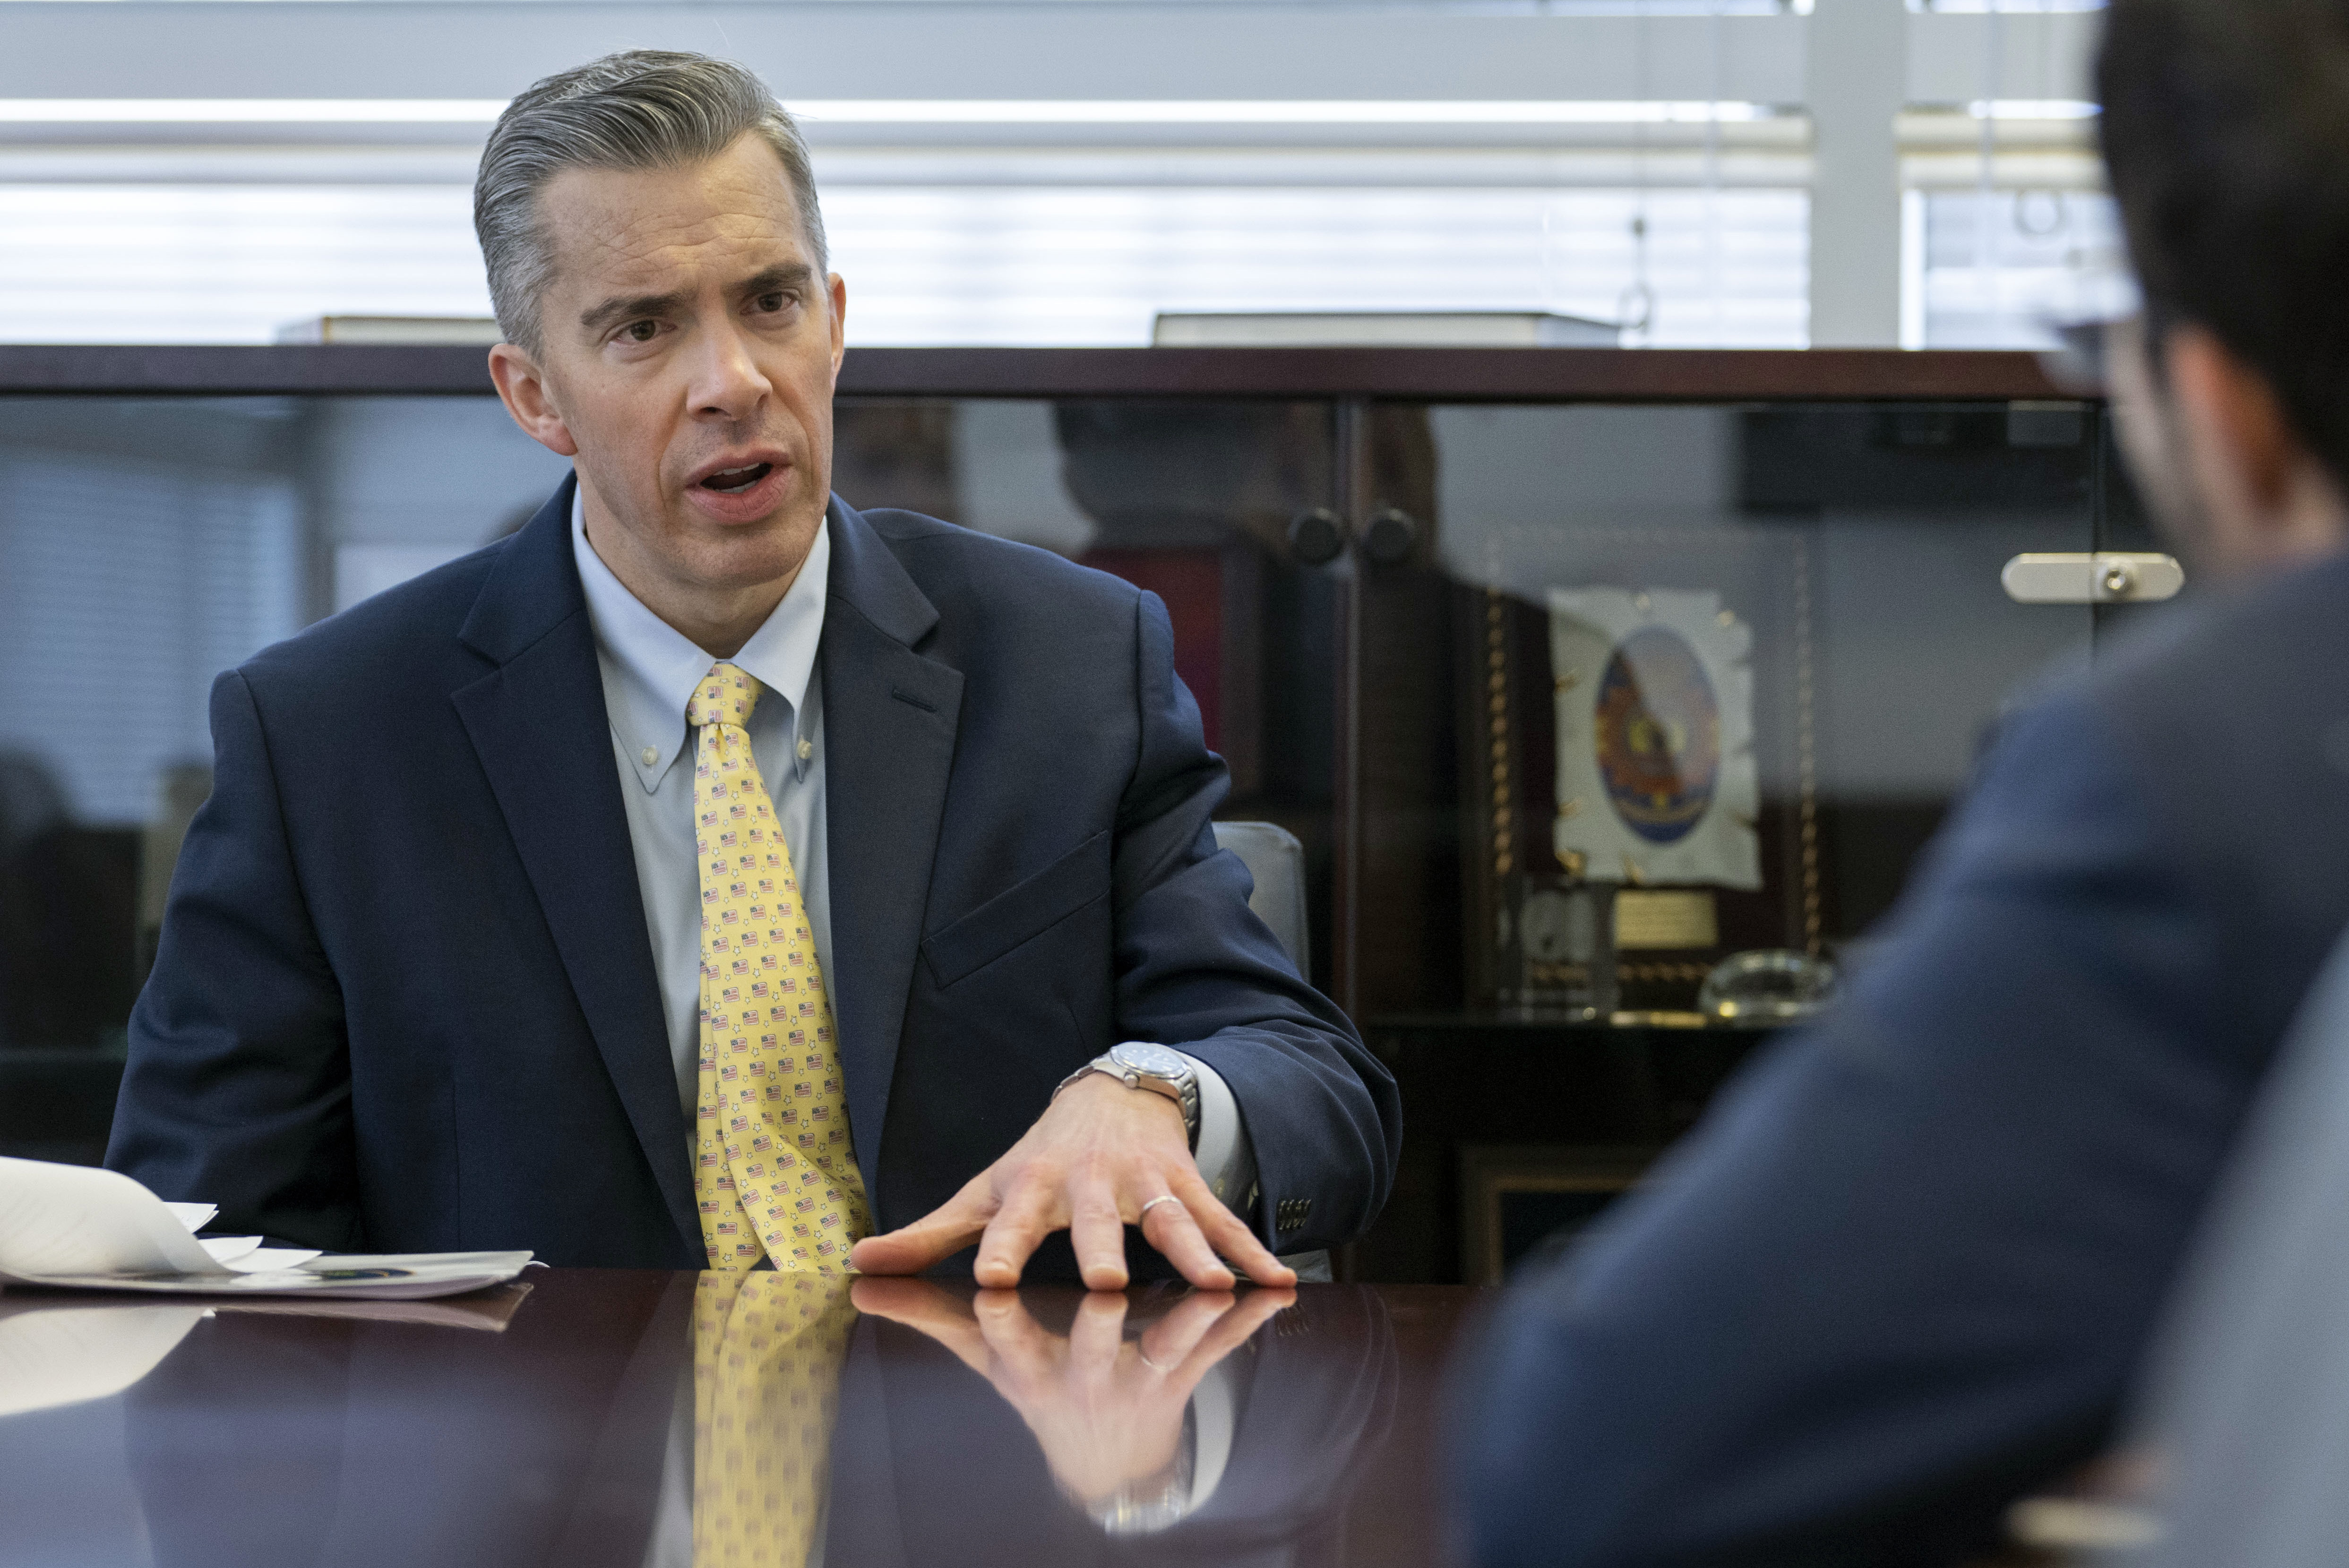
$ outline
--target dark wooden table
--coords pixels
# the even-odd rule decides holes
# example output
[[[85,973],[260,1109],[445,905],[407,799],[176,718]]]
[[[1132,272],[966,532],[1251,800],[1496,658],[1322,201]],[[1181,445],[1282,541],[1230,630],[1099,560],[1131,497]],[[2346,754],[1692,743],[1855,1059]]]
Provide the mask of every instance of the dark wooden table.
[[[357,1305],[0,1293],[0,1563],[132,1564],[642,1564],[691,1556],[696,1403],[706,1421],[716,1372],[707,1274],[533,1269],[524,1287],[445,1302]],[[1463,1287],[1319,1285],[1214,1298],[1159,1286],[1108,1297],[1052,1286],[988,1295],[917,1281],[861,1281],[835,1315],[812,1398],[825,1467],[819,1532],[822,1564],[1270,1563],[1424,1565],[1444,1563],[1435,1452],[1441,1367],[1478,1297]],[[758,1559],[798,1566],[797,1548]]]

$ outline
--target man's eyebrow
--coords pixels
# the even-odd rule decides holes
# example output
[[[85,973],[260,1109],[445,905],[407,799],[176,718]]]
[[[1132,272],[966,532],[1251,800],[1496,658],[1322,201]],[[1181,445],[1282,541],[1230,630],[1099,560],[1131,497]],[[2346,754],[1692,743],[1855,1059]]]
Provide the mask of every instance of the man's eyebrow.
[[[670,314],[684,304],[687,297],[682,291],[666,294],[616,297],[608,299],[583,313],[580,319],[583,328],[590,332],[598,332],[621,321]]]
[[[613,297],[585,311],[580,318],[583,329],[595,334],[626,320],[670,315],[682,307],[688,299],[684,290],[667,294]],[[749,297],[805,286],[813,277],[813,269],[806,263],[793,262],[770,267],[738,284],[733,292],[740,297]]]
[[[805,285],[813,278],[813,269],[802,261],[776,264],[754,275],[736,288],[738,296],[750,297],[769,293],[785,291]]]

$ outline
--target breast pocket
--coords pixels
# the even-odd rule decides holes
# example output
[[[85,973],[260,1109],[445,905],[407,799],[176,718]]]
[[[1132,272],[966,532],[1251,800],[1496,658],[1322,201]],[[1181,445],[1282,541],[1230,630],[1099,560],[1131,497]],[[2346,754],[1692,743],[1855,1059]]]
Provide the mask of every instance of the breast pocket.
[[[935,984],[944,989],[1009,954],[1110,894],[1110,835],[1105,831],[1097,833],[1068,853],[927,937],[921,946]]]

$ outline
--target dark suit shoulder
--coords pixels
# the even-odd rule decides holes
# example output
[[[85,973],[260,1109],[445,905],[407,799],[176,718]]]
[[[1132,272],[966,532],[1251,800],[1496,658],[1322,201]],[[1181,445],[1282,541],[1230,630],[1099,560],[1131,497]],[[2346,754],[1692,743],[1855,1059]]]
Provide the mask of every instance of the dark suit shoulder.
[[[2265,978],[2297,996],[2349,914],[2349,686],[2338,674],[2349,662],[2349,556],[2302,569],[2216,599],[2118,642],[2083,693],[2138,779],[2166,850],[2196,866],[2246,945],[2245,962],[2281,966]]]
[[[289,700],[315,695],[347,703],[393,694],[414,695],[419,684],[437,687],[433,696],[445,695],[447,679],[486,671],[488,664],[465,651],[457,638],[493,568],[512,542],[504,539],[368,598],[254,655],[237,670],[256,691]]]
[[[2048,889],[2047,898],[2072,902],[2133,882],[2163,885],[2169,904],[2206,923],[2207,961],[2184,967],[2173,954],[2159,960],[2160,975],[2194,978],[2191,1013],[2199,1021],[2183,1047],[2252,1075],[2263,1068],[2317,969],[2349,921],[2349,692],[2334,673],[2349,656],[2349,557],[2173,605],[2099,645],[2095,665],[2056,680],[2027,699],[1988,758],[1971,803],[1926,861],[1983,886],[2031,885],[2077,862],[2096,865],[2096,881]],[[2131,825],[2124,846],[2107,841],[2106,829],[2124,817]],[[2080,858],[2098,843],[2113,851],[2102,863]]]
[[[2214,732],[2277,738],[2274,720],[2291,715],[2292,728],[2311,740],[2325,720],[2349,716],[2349,689],[2335,674],[2349,655],[2349,556],[2343,556],[2208,600],[2181,613],[2159,617],[2100,647],[2093,696],[2126,733],[2149,739],[2189,731],[2207,743]]]

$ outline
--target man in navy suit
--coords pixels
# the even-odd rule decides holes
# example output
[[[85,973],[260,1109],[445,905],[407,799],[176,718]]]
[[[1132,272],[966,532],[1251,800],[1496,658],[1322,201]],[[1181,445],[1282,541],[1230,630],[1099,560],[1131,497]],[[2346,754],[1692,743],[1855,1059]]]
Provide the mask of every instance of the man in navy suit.
[[[2349,560],[2342,559],[2349,457],[2349,4],[2342,0],[2113,0],[2100,70],[2105,149],[2147,303],[2142,323],[2114,335],[2109,372],[2133,471],[2206,592],[2195,607],[2013,717],[1835,1016],[1775,1047],[1590,1243],[1518,1285],[1462,1372],[1454,1415],[1464,1545],[1476,1563],[1939,1563],[1984,1552],[2008,1503],[2098,1453],[2218,1169],[2303,995],[2349,917]]]
[[[1277,1255],[1327,1247],[1365,1228],[1384,1201],[1400,1131],[1392,1081],[1247,908],[1247,874],[1209,830],[1227,779],[1172,666],[1169,623],[1154,597],[1047,555],[901,511],[859,512],[829,493],[832,387],[842,358],[845,284],[829,272],[805,146],[755,77],[703,57],[636,52],[551,77],[514,100],[484,151],[475,212],[506,341],[490,361],[510,414],[575,472],[519,534],[267,649],[214,686],[215,792],[187,836],[150,983],[138,1006],[109,1161],[167,1196],[217,1202],[222,1224],[333,1249],[530,1248],[553,1264],[699,1267],[706,1257],[692,1159],[703,964],[690,701],[716,665],[745,671],[760,688],[741,727],[785,841],[833,1016],[854,1162],[874,1223],[853,1255],[864,1273],[917,1273],[964,1253],[981,1284],[1015,1284],[1031,1260],[1106,1289],[1127,1283],[1126,1227],[1195,1284],[1291,1281]]]

